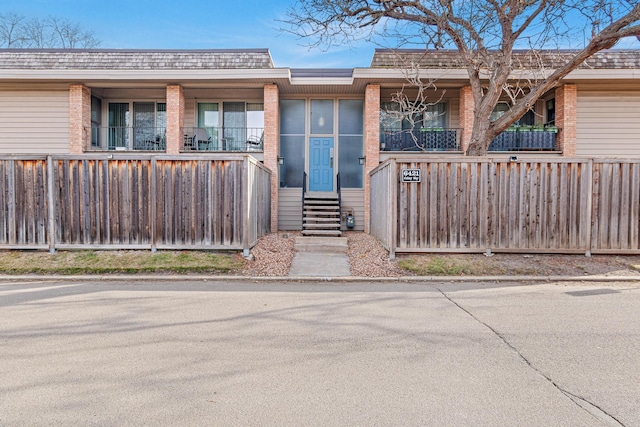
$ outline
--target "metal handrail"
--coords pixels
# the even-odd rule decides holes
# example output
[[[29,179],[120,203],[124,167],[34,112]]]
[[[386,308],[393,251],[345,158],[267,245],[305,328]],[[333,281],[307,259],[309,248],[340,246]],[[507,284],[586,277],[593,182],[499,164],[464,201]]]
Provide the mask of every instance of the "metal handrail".
[[[137,151],[166,151],[166,127],[144,126],[93,126],[90,128],[85,128],[85,138],[88,138],[87,145],[90,150],[102,150],[109,151],[114,150]]]
[[[264,128],[236,127],[225,127],[186,127],[182,128],[183,140],[182,150],[187,151],[263,151],[264,143]]]
[[[425,128],[404,129],[390,128],[383,128],[381,133],[380,146],[381,151],[460,151],[460,129],[456,128],[425,127]]]
[[[559,151],[557,145],[557,134],[563,130],[554,126],[512,126],[499,134],[489,145],[488,151]]]
[[[306,182],[307,180],[307,176],[306,172],[303,172],[302,191],[302,198],[303,210],[304,208],[304,203],[306,191],[306,186],[307,186]]]
[[[342,214],[341,203],[341,188],[340,177],[340,173],[338,173],[336,177],[337,179],[337,188],[338,200],[338,204],[340,215]]]

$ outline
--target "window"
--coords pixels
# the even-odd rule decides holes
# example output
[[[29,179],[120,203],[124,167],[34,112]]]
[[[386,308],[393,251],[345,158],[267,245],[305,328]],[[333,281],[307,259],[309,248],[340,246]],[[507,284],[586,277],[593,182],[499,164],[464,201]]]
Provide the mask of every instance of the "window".
[[[555,149],[556,137],[556,131],[541,125],[541,123],[536,124],[536,112],[532,109],[530,109],[512,125],[499,135],[489,144],[488,151],[552,151]],[[491,116],[492,121],[496,120],[503,116],[511,107],[506,103],[499,103],[495,108]],[[547,110],[547,118],[554,115]],[[547,101],[547,109],[551,106]]]
[[[360,164],[360,160],[363,156],[363,100],[340,100],[338,104],[339,108],[338,117],[338,127],[339,169],[341,188],[363,188],[363,165]]]
[[[130,124],[129,115],[129,103],[109,103],[108,112],[108,150],[125,150],[129,148],[129,128]]]
[[[423,106],[413,111],[401,111],[399,104],[394,102],[389,102],[381,104],[380,133],[381,150],[388,151],[454,151],[459,149],[457,139],[456,130],[447,129],[447,104],[443,102]]]
[[[91,147],[101,148],[102,142],[100,137],[102,124],[102,101],[99,97],[91,96]]]
[[[535,125],[535,110],[530,109],[517,121],[512,126],[531,126]],[[496,105],[490,117],[490,121],[495,121],[501,117],[510,110],[511,106],[505,102],[501,102]]]
[[[547,101],[546,102],[546,124],[549,125],[555,125],[555,98]]]
[[[280,167],[280,188],[293,187],[302,188],[305,154],[305,123],[306,109],[304,100],[282,100],[280,104],[280,155],[282,158],[282,163]]]
[[[400,104],[393,102],[386,102],[381,104],[381,127],[385,130],[408,130],[424,128],[446,128],[447,121],[446,108],[446,103],[442,102],[425,106],[418,108],[416,112],[405,112],[400,110]]]
[[[334,120],[333,116],[334,112],[334,100],[311,100],[311,134],[316,135],[332,135],[334,132]]]
[[[153,151],[164,150],[166,146],[166,103],[146,102],[109,102],[108,107],[108,128],[100,130],[95,139],[101,142],[107,140],[107,150],[138,150]]]
[[[257,147],[261,148],[264,126],[264,103],[230,102],[205,102],[198,104],[198,114],[197,127],[206,129],[207,135],[214,143],[215,149],[243,151]]]

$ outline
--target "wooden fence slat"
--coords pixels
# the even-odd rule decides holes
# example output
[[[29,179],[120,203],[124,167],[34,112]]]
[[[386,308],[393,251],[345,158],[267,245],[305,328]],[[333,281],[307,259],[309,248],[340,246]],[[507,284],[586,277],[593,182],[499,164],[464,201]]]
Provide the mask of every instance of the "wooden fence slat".
[[[397,201],[398,251],[405,252],[479,251],[484,250],[518,252],[581,253],[595,250],[601,252],[640,250],[640,161],[594,161],[590,159],[529,160],[520,162],[486,161],[476,163],[467,160],[433,159],[410,162],[403,159],[393,179],[397,184]],[[421,183],[399,183],[399,170],[405,167],[420,168],[423,179]],[[380,188],[376,175],[387,170],[383,166],[371,174],[372,191],[380,198]],[[372,206],[372,229],[379,218]]]

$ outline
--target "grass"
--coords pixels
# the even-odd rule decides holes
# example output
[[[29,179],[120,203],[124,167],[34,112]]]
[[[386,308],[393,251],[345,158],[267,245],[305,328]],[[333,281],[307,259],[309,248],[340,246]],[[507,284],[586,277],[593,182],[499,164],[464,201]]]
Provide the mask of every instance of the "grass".
[[[447,257],[426,255],[428,256],[410,257],[398,261],[398,265],[403,268],[419,276],[463,276],[486,275],[499,275],[507,273],[504,269],[463,255],[447,255]]]
[[[238,272],[242,269],[242,262],[238,254],[230,253],[191,251],[162,251],[154,253],[147,251],[60,251],[53,254],[43,252],[21,251],[0,252],[0,274],[59,274],[63,275],[82,274],[103,274],[124,273],[128,274],[153,273],[211,273],[218,274],[223,273],[232,274]]]

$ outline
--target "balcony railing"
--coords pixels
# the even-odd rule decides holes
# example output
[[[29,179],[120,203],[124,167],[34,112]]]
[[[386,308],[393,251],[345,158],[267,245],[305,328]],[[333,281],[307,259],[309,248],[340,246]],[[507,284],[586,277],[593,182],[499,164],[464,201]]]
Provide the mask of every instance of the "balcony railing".
[[[87,136],[90,140],[89,149],[107,151],[113,150],[134,151],[166,151],[166,132],[164,127],[92,127]]]
[[[380,147],[381,151],[460,151],[460,145],[458,129],[446,128],[423,128],[421,129],[411,130],[383,129],[381,133],[381,138]]]
[[[489,146],[489,151],[557,151],[556,143],[558,128],[554,127],[548,127],[514,126],[504,131],[493,140]]]
[[[203,127],[199,128],[183,128],[183,151],[263,151],[264,133],[264,128],[226,127]]]

